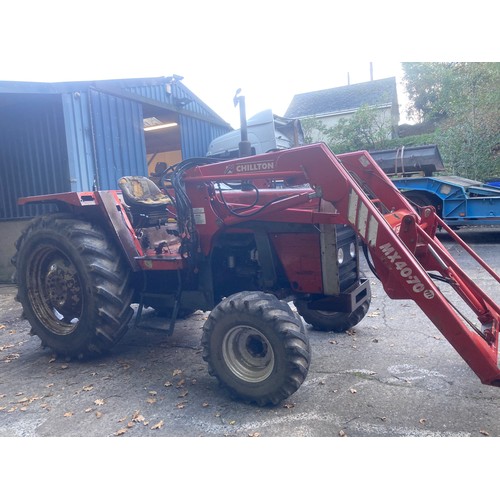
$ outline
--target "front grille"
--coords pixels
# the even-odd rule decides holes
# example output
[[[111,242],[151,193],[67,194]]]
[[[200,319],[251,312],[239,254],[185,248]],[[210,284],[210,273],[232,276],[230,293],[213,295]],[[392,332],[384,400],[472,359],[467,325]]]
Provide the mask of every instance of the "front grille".
[[[345,291],[358,281],[359,277],[358,268],[358,255],[357,236],[353,229],[349,226],[337,226],[337,250],[342,248],[344,255],[344,261],[339,267],[339,274],[340,288],[341,292]],[[350,249],[351,243],[355,243],[356,253],[354,257],[350,257]]]

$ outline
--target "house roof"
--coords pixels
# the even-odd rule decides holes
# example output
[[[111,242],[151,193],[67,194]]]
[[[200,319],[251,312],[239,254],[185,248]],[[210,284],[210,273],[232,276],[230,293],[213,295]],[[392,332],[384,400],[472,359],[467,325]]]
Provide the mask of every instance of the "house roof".
[[[330,115],[348,111],[356,110],[364,105],[371,106],[390,106],[397,102],[396,77],[390,77],[384,79],[376,80],[334,88],[298,94],[294,96],[284,116],[288,118],[297,118],[313,116]]]

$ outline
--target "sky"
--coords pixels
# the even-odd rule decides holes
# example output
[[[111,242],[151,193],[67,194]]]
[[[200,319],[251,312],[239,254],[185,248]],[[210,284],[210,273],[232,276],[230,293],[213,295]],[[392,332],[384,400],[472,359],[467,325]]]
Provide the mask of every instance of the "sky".
[[[480,9],[483,0],[477,0],[473,11],[454,5],[452,14],[447,7],[427,0],[402,8],[400,2],[389,0],[370,2],[363,0],[344,6],[331,1],[315,0],[300,2],[277,0],[238,2],[223,0],[142,0],[141,4],[112,0],[26,0],[2,5],[0,80],[49,82],[135,78],[180,75],[184,77],[183,83],[214,111],[234,127],[239,126],[239,110],[233,106],[233,97],[239,87],[245,97],[248,118],[267,108],[282,116],[295,94],[340,86],[370,80],[370,61],[374,79],[396,76],[401,119],[404,123],[407,99],[401,84],[401,61],[442,60],[498,60],[495,17]],[[484,42],[478,52],[478,35]]]

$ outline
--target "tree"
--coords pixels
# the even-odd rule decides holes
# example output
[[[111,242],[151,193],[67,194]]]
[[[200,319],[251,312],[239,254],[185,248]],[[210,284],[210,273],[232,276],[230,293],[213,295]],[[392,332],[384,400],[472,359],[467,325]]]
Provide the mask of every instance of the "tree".
[[[454,62],[452,63],[403,63],[405,88],[410,99],[412,116],[423,122],[432,122],[436,124],[435,142],[439,147],[446,166],[453,174],[484,181],[487,177],[500,176],[500,63]]]

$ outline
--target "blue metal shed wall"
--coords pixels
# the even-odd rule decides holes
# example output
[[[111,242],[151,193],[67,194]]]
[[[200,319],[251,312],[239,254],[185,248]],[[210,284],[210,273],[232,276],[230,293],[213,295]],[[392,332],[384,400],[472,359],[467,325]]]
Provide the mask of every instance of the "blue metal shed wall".
[[[202,157],[206,156],[210,142],[215,138],[227,132],[227,127],[218,126],[184,115],[180,115],[181,133],[181,144],[183,159],[195,157]]]
[[[68,163],[61,100],[59,96],[44,97],[42,98],[25,97],[23,102],[4,108],[0,120],[0,167],[1,177],[0,200],[0,219],[9,219],[35,216],[48,211],[51,207],[43,206],[17,206],[18,197],[69,191],[69,182]]]
[[[93,140],[97,162],[97,187],[102,190],[117,189],[119,178],[126,175],[138,175],[147,176],[146,152],[143,128],[142,104],[94,90],[90,90],[91,115],[92,121]]]
[[[90,115],[90,111],[89,96],[88,92],[75,92],[71,93],[62,94],[62,98],[69,164],[70,178],[70,191],[89,191],[93,189],[95,173],[96,173],[95,155],[92,137],[92,129]]]

